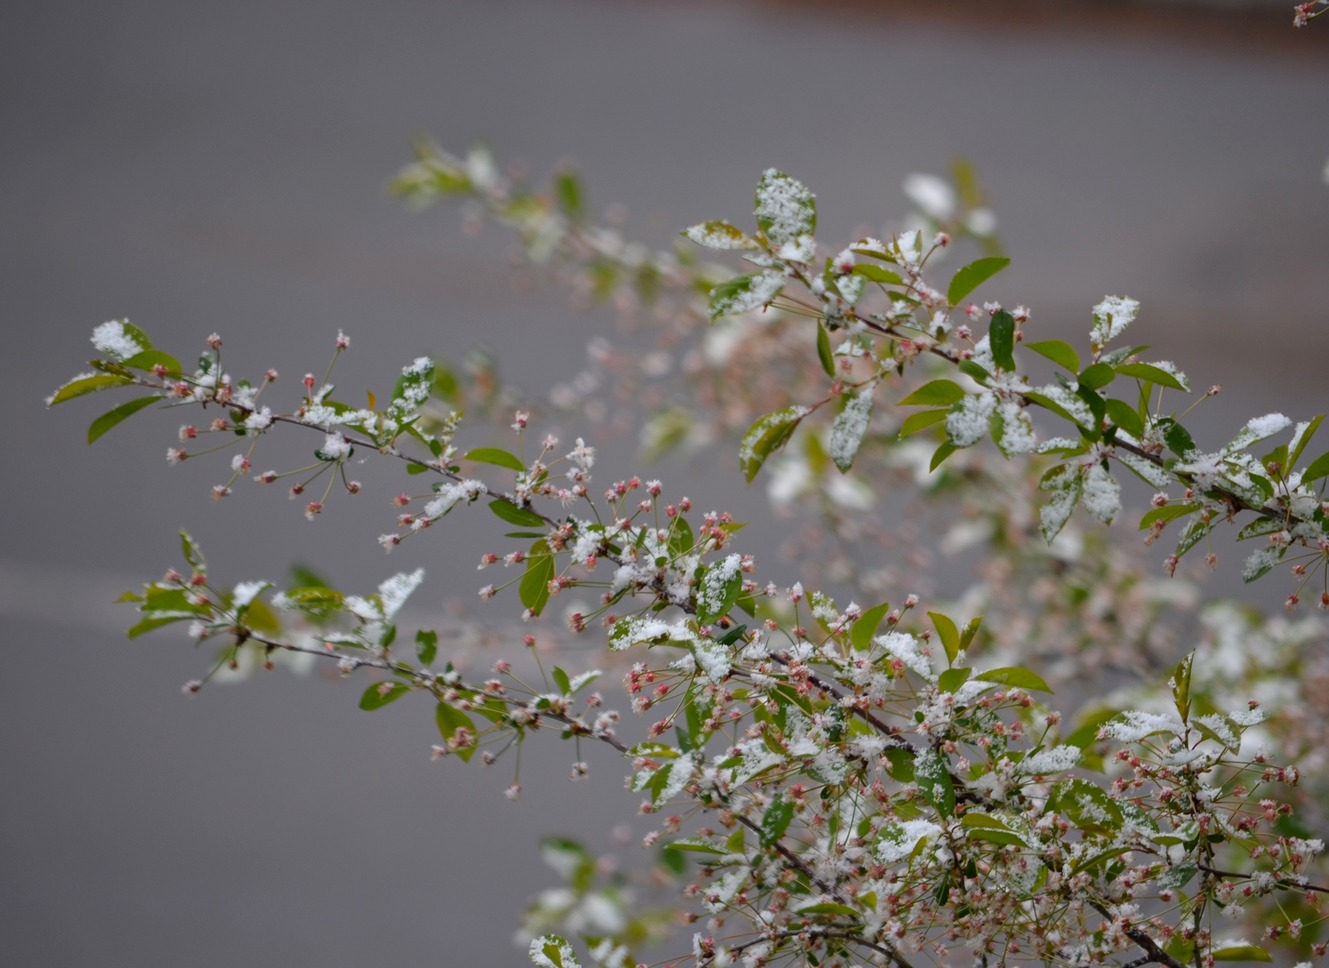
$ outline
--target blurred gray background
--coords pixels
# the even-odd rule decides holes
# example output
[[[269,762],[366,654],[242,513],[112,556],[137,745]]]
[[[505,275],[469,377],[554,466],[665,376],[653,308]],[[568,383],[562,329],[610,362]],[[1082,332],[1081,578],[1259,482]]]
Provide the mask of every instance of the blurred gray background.
[[[1203,419],[1223,431],[1266,409],[1302,416],[1326,410],[1325,250],[1329,23],[1294,32],[1289,3],[661,3],[557,0],[342,3],[10,2],[0,32],[0,294],[7,345],[0,359],[9,470],[0,479],[0,597],[5,665],[0,675],[0,963],[11,965],[524,965],[509,942],[517,908],[554,878],[535,858],[539,836],[557,831],[606,848],[608,826],[634,806],[609,758],[593,757],[593,783],[566,782],[572,752],[552,739],[527,747],[522,802],[503,800],[510,765],[488,772],[429,762],[430,709],[407,701],[370,716],[354,708],[363,685],[278,674],[185,700],[178,688],[208,661],[170,632],[126,643],[130,614],[110,601],[179,562],[175,529],[188,523],[223,581],[281,576],[297,558],[365,591],[396,568],[431,567],[421,607],[473,596],[481,543],[465,522],[385,561],[372,540],[391,520],[382,488],[311,526],[279,495],[247,488],[217,505],[206,494],[225,474],[222,458],[166,467],[178,420],[151,415],[87,447],[84,429],[104,401],[86,400],[44,412],[41,399],[85,365],[93,325],[127,315],[182,357],[218,330],[233,373],[321,371],[339,327],[354,339],[339,382],[384,391],[384,375],[423,352],[458,357],[481,342],[503,358],[505,373],[537,398],[581,363],[585,338],[611,325],[606,314],[576,315],[560,290],[511,291],[501,237],[463,238],[455,213],[407,214],[383,189],[419,132],[457,150],[480,138],[539,173],[568,156],[579,160],[596,206],[622,201],[654,239],[706,217],[745,218],[757,173],[778,164],[818,191],[825,239],[903,213],[902,177],[969,157],[993,201],[1013,267],[992,285],[995,298],[1033,307],[1032,333],[1083,340],[1091,306],[1109,292],[1142,300],[1138,337],[1225,393]],[[744,492],[732,473],[684,479],[705,506],[736,506]],[[1287,590],[1270,585],[1261,601],[1273,606]],[[442,548],[466,564],[446,570]]]

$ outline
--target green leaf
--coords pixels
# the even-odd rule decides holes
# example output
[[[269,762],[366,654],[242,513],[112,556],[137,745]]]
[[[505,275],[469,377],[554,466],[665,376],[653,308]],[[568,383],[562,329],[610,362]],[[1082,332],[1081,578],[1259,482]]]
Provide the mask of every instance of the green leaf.
[[[556,174],[554,179],[556,195],[560,209],[574,221],[579,221],[584,213],[584,192],[579,178],[576,172],[566,169]]]
[[[763,848],[768,848],[778,842],[790,825],[794,812],[794,802],[784,800],[782,796],[777,794],[763,815],[760,825],[760,843]]]
[[[1119,375],[1134,377],[1138,379],[1184,392],[1188,389],[1176,376],[1161,368],[1147,363],[1123,363],[1115,367],[1115,371]]]
[[[1000,310],[993,316],[989,332],[989,341],[994,363],[998,368],[1009,373],[1014,372],[1016,368],[1013,356],[1015,333],[1015,321],[1013,316],[1005,310]]]
[[[955,792],[948,764],[935,749],[928,747],[915,752],[914,767],[914,778],[922,793],[943,818],[953,817],[955,805]]]
[[[1196,450],[1196,446],[1192,438],[1182,425],[1173,421],[1169,421],[1164,437],[1169,448],[1178,456],[1185,458],[1191,453]]]
[[[366,711],[372,711],[383,707],[393,702],[410,691],[410,687],[401,682],[386,680],[370,684],[363,693],[359,703],[359,708]]]
[[[1302,475],[1302,483],[1305,484],[1329,476],[1329,452],[1327,452],[1311,462]]]
[[[957,383],[945,378],[931,381],[920,387],[900,401],[900,405],[908,406],[950,407],[966,397],[966,393]]]
[[[1147,530],[1157,521],[1169,522],[1177,518],[1196,511],[1202,506],[1198,503],[1183,503],[1179,504],[1170,504],[1152,509],[1143,515],[1138,530]]]
[[[156,394],[129,400],[95,419],[88,428],[87,439],[90,445],[112,428],[135,413],[163,399]]]
[[[949,412],[948,408],[915,412],[911,414],[903,421],[899,435],[901,439],[917,433],[937,424],[945,421]]]
[[[1073,374],[1078,373],[1080,368],[1079,356],[1071,345],[1061,340],[1054,339],[1026,343],[1022,344],[1025,348],[1042,356],[1057,364]]]
[[[795,913],[800,915],[821,914],[830,914],[853,918],[861,918],[863,912],[848,905],[836,902],[815,902],[795,908]]]
[[[1105,402],[1107,415],[1112,422],[1138,440],[1144,435],[1144,423],[1135,409],[1123,401],[1109,397]]]
[[[944,441],[934,452],[930,462],[929,471],[934,471],[952,454],[960,448],[948,441]]]
[[[540,539],[532,544],[527,562],[527,569],[519,585],[519,596],[523,605],[537,615],[541,613],[550,596],[549,584],[556,576],[554,557],[544,539]]]
[[[1089,389],[1098,389],[1111,383],[1116,375],[1116,370],[1111,366],[1102,362],[1098,362],[1091,365],[1079,373],[1078,380],[1080,386]]]
[[[782,292],[785,280],[782,273],[770,270],[743,274],[715,286],[709,293],[708,304],[710,318],[713,322],[724,316],[737,314],[759,308],[768,304]]]
[[[78,378],[63,385],[48,399],[47,406],[52,406],[83,395],[133,383],[133,377],[116,374],[99,374]]]
[[[953,620],[944,614],[935,612],[927,613],[933,624],[943,645],[948,661],[953,663],[958,655],[960,647],[960,638],[959,631]]]
[[[885,285],[905,285],[904,279],[896,273],[872,264],[856,264],[852,270],[852,274],[862,276],[870,281]]]
[[[980,364],[970,358],[966,360],[961,360],[957,365],[957,369],[969,376],[977,382],[985,386],[990,382],[992,375],[989,371]]]
[[[953,694],[966,682],[972,677],[972,668],[951,668],[944,671],[939,675],[937,685],[939,692]]]
[[[1043,692],[1051,694],[1053,691],[1042,678],[1030,670],[1020,667],[1001,667],[978,674],[975,678],[982,681],[992,682],[1020,689]]]
[[[976,636],[982,622],[982,616],[975,616],[960,630],[959,649],[967,652]]]
[[[488,506],[491,511],[502,520],[520,527],[546,527],[547,523],[539,514],[526,508],[519,507],[505,499],[499,498],[490,502]]]
[[[1190,693],[1192,669],[1195,653],[1191,652],[1178,663],[1174,670],[1171,681],[1171,685],[1175,707],[1183,724],[1188,722],[1191,706],[1191,698]]]
[[[524,464],[514,455],[502,449],[486,447],[472,450],[463,455],[463,459],[495,465],[511,469],[520,472],[526,469]]]
[[[195,618],[191,614],[152,614],[144,618],[127,630],[127,638],[133,639],[153,630],[175,622]]]
[[[758,243],[741,230],[724,220],[714,220],[692,226],[680,233],[697,244],[716,250],[749,250],[758,248]]]
[[[1261,947],[1251,944],[1239,944],[1211,950],[1210,955],[1217,961],[1249,961],[1272,962],[1273,958],[1271,954]]]
[[[860,616],[853,624],[850,629],[850,641],[853,648],[858,651],[865,651],[870,647],[872,639],[880,625],[889,611],[889,603],[881,603],[862,612]]]
[[[680,515],[674,519],[669,535],[668,546],[671,554],[675,556],[684,555],[692,549],[695,543],[695,538],[692,528],[685,518]]]
[[[438,632],[432,630],[422,629],[417,631],[415,638],[416,642],[416,656],[423,666],[428,666],[433,663],[437,655]]]
[[[552,668],[551,675],[557,688],[558,687],[560,694],[565,695],[569,694],[571,690],[570,680],[565,670],[558,666]]]
[[[947,298],[949,305],[955,306],[985,281],[1010,264],[1010,259],[999,257],[986,257],[975,261],[958,270],[948,286]]]
[[[822,321],[818,319],[817,326],[817,350],[820,363],[827,376],[833,379],[836,371],[828,332]]]
[[[1025,398],[1030,402],[1046,409],[1072,424],[1079,424],[1075,417],[1057,401],[1041,393],[1030,391],[1025,394]]]
[[[843,409],[837,416],[832,424],[829,448],[832,461],[843,474],[850,470],[870,424],[876,381],[874,380],[857,389],[848,399]]]
[[[809,411],[806,407],[792,406],[765,415],[756,420],[743,437],[739,450],[740,466],[748,483],[752,481],[772,452],[782,446],[789,438],[798,424]]]
[[[464,728],[475,734],[475,723],[468,714],[447,703],[439,702],[436,706],[436,725],[445,744],[451,741],[457,730]],[[468,761],[475,752],[476,746],[472,745],[460,748],[455,751],[463,761]]]
[[[182,372],[182,364],[174,357],[161,351],[153,349],[146,349],[122,361],[122,365],[129,368],[152,372],[157,366],[163,367],[168,377],[178,378]]]
[[[816,222],[815,196],[800,182],[786,173],[770,168],[760,178],[754,197],[754,212],[759,227],[777,247],[815,232]]]
[[[1318,429],[1326,415],[1317,415],[1307,422],[1306,429],[1295,437],[1295,444],[1288,459],[1288,468],[1295,467],[1311,438]]]

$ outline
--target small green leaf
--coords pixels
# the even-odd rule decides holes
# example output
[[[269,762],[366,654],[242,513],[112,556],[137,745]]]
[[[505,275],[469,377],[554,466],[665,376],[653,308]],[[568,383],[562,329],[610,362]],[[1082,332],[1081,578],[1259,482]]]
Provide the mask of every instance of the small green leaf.
[[[133,377],[116,374],[100,374],[75,379],[61,386],[49,399],[47,405],[52,406],[83,395],[133,383]]]
[[[1295,444],[1288,459],[1288,468],[1295,467],[1311,438],[1315,434],[1326,415],[1317,415],[1306,423],[1306,429],[1294,437]]]
[[[1105,402],[1107,415],[1112,422],[1138,440],[1144,435],[1144,424],[1136,410],[1123,401],[1109,397]]]
[[[452,740],[457,731],[464,728],[475,734],[475,725],[471,717],[464,712],[447,703],[439,702],[436,706],[436,725],[445,744]],[[468,761],[475,752],[476,746],[473,744],[454,750],[463,761]]]
[[[978,680],[996,683],[1022,689],[1043,692],[1051,694],[1053,691],[1042,678],[1030,670],[1020,667],[1003,667],[983,672],[974,677]]]
[[[776,246],[797,240],[801,236],[814,234],[816,225],[815,197],[801,182],[786,173],[769,168],[760,178],[754,197],[754,212],[759,227]]]
[[[541,539],[532,544],[527,562],[527,569],[519,585],[519,596],[523,605],[537,615],[541,613],[550,596],[549,584],[556,577],[555,560],[545,540]]]
[[[165,376],[177,378],[183,373],[181,363],[174,357],[161,351],[153,349],[146,349],[122,361],[122,365],[129,368],[152,372],[158,365],[165,369]]]
[[[90,445],[108,431],[133,414],[161,400],[161,396],[150,395],[131,400],[124,403],[94,420],[88,429],[87,440]]]
[[[899,435],[901,439],[910,436],[937,424],[945,421],[949,413],[949,409],[939,409],[915,412],[911,414],[903,421]]]
[[[1107,363],[1099,362],[1091,365],[1079,373],[1078,380],[1080,386],[1091,390],[1098,389],[1111,383],[1116,375],[1116,370]]]
[[[914,778],[922,793],[943,818],[953,817],[955,805],[955,791],[948,763],[935,749],[928,747],[916,752],[914,763]]]
[[[920,387],[900,401],[901,406],[909,406],[949,407],[963,399],[967,394],[958,384],[948,379],[938,379],[929,382]]]
[[[818,320],[817,325],[817,350],[820,363],[827,376],[833,379],[836,371],[828,332],[822,321]]]
[[[863,912],[848,905],[836,902],[814,902],[814,903],[796,907],[795,912],[800,915],[821,914],[830,914],[853,918],[861,918]]]
[[[1029,402],[1046,409],[1072,424],[1078,424],[1076,418],[1056,400],[1044,394],[1033,391],[1025,393],[1025,397]]]
[[[551,675],[555,684],[559,690],[560,694],[565,695],[569,694],[571,690],[570,680],[565,670],[558,666],[552,668]]]
[[[853,624],[850,629],[850,639],[852,647],[858,651],[865,651],[869,648],[877,630],[889,611],[889,603],[881,603],[862,612],[859,618]]]
[[[864,277],[870,281],[885,285],[905,285],[903,278],[894,272],[872,264],[856,264],[851,273]]]
[[[783,445],[809,410],[801,406],[793,406],[761,416],[745,434],[739,448],[740,466],[748,483],[752,481],[771,453]]]
[[[1123,363],[1115,367],[1115,371],[1119,375],[1132,377],[1166,387],[1185,392],[1188,388],[1179,381],[1176,376],[1161,368],[1147,363]]]
[[[850,394],[843,409],[837,416],[832,425],[829,448],[832,461],[843,474],[850,470],[870,424],[876,381],[871,381]]]
[[[929,471],[934,471],[952,454],[960,448],[955,445],[947,441],[941,444],[933,454],[930,462]]]
[[[937,685],[939,692],[953,694],[966,682],[971,678],[973,669],[969,668],[951,668],[944,671],[939,675]]]
[[[1169,522],[1177,518],[1196,511],[1202,506],[1198,503],[1181,503],[1179,504],[1170,504],[1155,508],[1143,515],[1139,526],[1139,530],[1147,530],[1157,521]]]
[[[488,506],[491,511],[502,520],[520,527],[542,527],[547,526],[547,522],[537,513],[526,508],[519,507],[505,499],[499,498],[490,502]]]
[[[1302,476],[1302,483],[1305,484],[1329,476],[1329,452],[1326,452],[1311,462],[1305,470]]]
[[[954,621],[944,614],[935,612],[927,612],[941,640],[949,662],[954,662],[959,652],[960,646],[960,638],[959,631]]]
[[[960,631],[960,637],[959,644],[960,650],[967,652],[976,636],[982,622],[982,616],[974,616]]]
[[[1190,687],[1194,652],[1191,652],[1178,663],[1174,670],[1171,680],[1171,685],[1175,706],[1183,724],[1188,723],[1191,704]]]
[[[784,800],[782,796],[777,794],[763,815],[760,825],[760,843],[763,848],[768,848],[778,842],[790,825],[794,812],[794,802]]]
[[[526,469],[524,464],[514,455],[502,449],[485,447],[472,450],[463,455],[463,459],[500,466],[520,472]]]
[[[1249,961],[1272,962],[1273,958],[1271,954],[1261,947],[1251,944],[1239,944],[1211,950],[1210,955],[1217,961]]]
[[[422,629],[417,631],[415,638],[416,642],[416,656],[423,666],[428,666],[433,663],[437,655],[438,632],[432,630]]]
[[[710,318],[713,322],[724,316],[737,314],[759,308],[768,304],[782,291],[785,282],[783,273],[768,270],[760,272],[743,274],[719,284],[709,291],[708,304]]]
[[[989,332],[989,344],[992,352],[994,364],[1000,369],[1009,373],[1014,372],[1016,368],[1013,355],[1015,332],[1015,321],[1013,316],[1005,310],[1000,310],[993,316]]]
[[[575,171],[564,169],[556,174],[554,179],[556,193],[560,209],[574,221],[579,221],[584,213],[584,193],[579,177]]]
[[[748,236],[741,230],[724,220],[714,220],[692,226],[681,233],[690,240],[705,247],[717,250],[749,250],[758,248],[757,242]]]
[[[1073,374],[1079,372],[1080,364],[1078,355],[1072,346],[1064,341],[1053,339],[1021,344],[1027,349],[1047,358]]]
[[[410,687],[401,682],[386,680],[372,684],[366,688],[359,702],[359,708],[366,711],[372,711],[383,707],[393,702],[410,691]]]
[[[1178,456],[1185,458],[1196,449],[1194,441],[1182,425],[1169,420],[1169,425],[1165,433],[1165,440],[1169,448]]]
[[[992,375],[989,371],[980,364],[971,359],[960,361],[957,365],[958,369],[985,387],[990,382]]]
[[[952,306],[956,305],[985,281],[1010,264],[1010,259],[999,257],[986,257],[975,261],[958,270],[949,285],[947,293],[948,303]]]

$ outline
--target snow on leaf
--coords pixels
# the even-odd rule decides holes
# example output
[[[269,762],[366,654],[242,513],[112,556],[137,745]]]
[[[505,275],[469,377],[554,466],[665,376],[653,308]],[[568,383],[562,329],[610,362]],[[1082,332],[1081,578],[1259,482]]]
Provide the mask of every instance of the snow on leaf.
[[[1043,479],[1039,489],[1051,491],[1052,495],[1048,503],[1040,508],[1040,523],[1042,536],[1050,544],[1066,524],[1080,498],[1083,486],[1083,481],[1077,467],[1070,465],[1061,465]]]
[[[849,472],[870,423],[876,384],[874,380],[859,388],[851,397],[832,425],[829,451],[833,462],[842,473]]]
[[[996,397],[989,393],[982,393],[967,396],[952,408],[946,419],[946,427],[948,440],[957,447],[968,447],[978,442],[988,431],[990,418],[996,407]]]
[[[1222,450],[1224,456],[1229,455],[1280,432],[1291,424],[1291,420],[1281,413],[1271,413],[1260,417],[1252,418]]]
[[[998,447],[1006,457],[1034,452],[1037,442],[1032,422],[1021,406],[1015,400],[1002,400],[998,409],[998,413],[1002,430],[998,442]]]
[[[1032,775],[1062,773],[1072,769],[1077,765],[1083,753],[1080,748],[1072,745],[1061,745],[1029,755],[1017,765],[1018,772]]]
[[[875,850],[876,857],[880,863],[888,865],[910,856],[919,842],[939,835],[942,831],[940,826],[931,821],[914,819],[894,824],[881,830]]]
[[[1243,581],[1248,583],[1256,580],[1273,568],[1282,558],[1287,549],[1287,545],[1270,545],[1256,551],[1249,556],[1243,565],[1242,574]]]
[[[717,250],[748,250],[757,248],[757,242],[727,221],[715,220],[688,227],[682,234],[690,240],[705,247]]]
[[[769,168],[761,177],[756,191],[754,213],[760,228],[777,247],[814,233],[816,224],[815,196],[798,180],[774,168]]]
[[[378,589],[382,603],[382,613],[384,621],[391,622],[407,599],[423,581],[424,569],[420,568],[409,574],[399,573],[389,578],[379,585]]]
[[[709,294],[709,311],[712,322],[724,316],[738,314],[759,308],[767,304],[777,296],[784,286],[784,275],[771,269],[760,272],[740,275],[713,288]]]
[[[1096,462],[1089,466],[1085,474],[1081,500],[1084,507],[1094,518],[1104,524],[1109,524],[1121,509],[1120,485],[1100,463]]]
[[[1136,317],[1140,308],[1138,301],[1127,297],[1108,296],[1093,308],[1094,323],[1090,333],[1092,344],[1100,349],[1122,333]]]
[[[1173,716],[1150,713],[1138,710],[1132,710],[1123,712],[1100,728],[1098,734],[1100,739],[1113,739],[1125,742],[1137,742],[1155,733],[1165,733],[1175,736],[1180,735],[1184,728],[1180,720]]]

